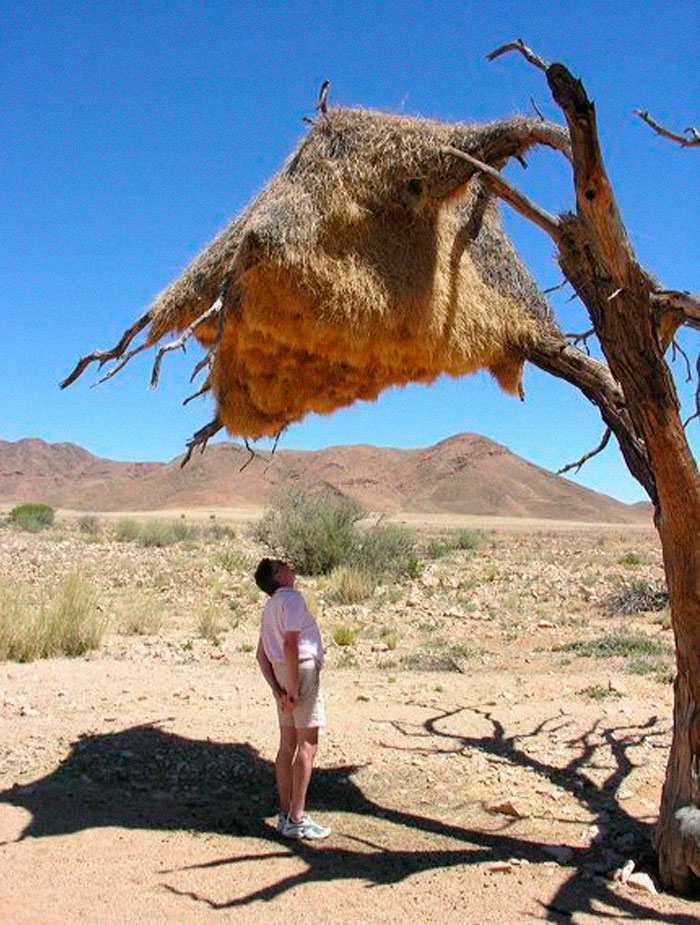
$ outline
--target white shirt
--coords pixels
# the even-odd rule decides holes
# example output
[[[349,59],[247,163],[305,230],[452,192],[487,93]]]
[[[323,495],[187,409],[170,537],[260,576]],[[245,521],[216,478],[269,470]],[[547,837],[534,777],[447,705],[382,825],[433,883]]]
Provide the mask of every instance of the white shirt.
[[[284,661],[283,640],[286,632],[299,632],[299,660],[313,658],[320,667],[324,660],[322,641],[318,624],[309,611],[302,594],[293,588],[282,587],[277,589],[264,606],[260,620],[260,637],[266,656],[272,663]]]

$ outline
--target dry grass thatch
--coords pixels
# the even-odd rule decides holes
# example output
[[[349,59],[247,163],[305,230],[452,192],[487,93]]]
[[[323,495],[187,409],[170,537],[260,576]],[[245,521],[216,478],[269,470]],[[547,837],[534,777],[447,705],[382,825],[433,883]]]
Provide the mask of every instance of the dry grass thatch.
[[[444,148],[458,148],[497,168],[535,143],[566,148],[566,130],[540,120],[520,118],[484,125],[454,125],[357,109],[332,108],[320,113],[304,138],[271,181],[160,296],[114,350],[85,357],[65,384],[77,376],[90,360],[118,359],[117,367],[171,331],[184,331],[183,339],[193,333],[207,349],[208,379],[198,394],[212,388],[218,412],[204,439],[223,424],[231,434],[251,438],[275,434],[310,411],[328,412],[359,399],[374,399],[386,386],[433,379],[440,373],[459,375],[486,367],[508,392],[519,392],[524,350],[553,323],[544,300],[501,229],[496,204],[470,164]],[[150,324],[143,346],[125,353],[133,336]],[[156,380],[162,347],[153,373]]]

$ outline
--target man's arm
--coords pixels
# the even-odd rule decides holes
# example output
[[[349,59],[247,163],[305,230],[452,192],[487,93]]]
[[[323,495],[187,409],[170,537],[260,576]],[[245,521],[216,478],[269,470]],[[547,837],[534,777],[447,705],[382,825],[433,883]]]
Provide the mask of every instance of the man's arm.
[[[279,684],[276,678],[271,664],[265,652],[261,641],[259,641],[256,656],[261,672],[266,681],[270,687],[276,699],[284,710],[287,697],[287,693]]]
[[[289,688],[287,691],[287,696],[291,702],[296,703],[299,698],[299,631],[288,631],[284,633],[283,642],[283,653],[289,681]]]

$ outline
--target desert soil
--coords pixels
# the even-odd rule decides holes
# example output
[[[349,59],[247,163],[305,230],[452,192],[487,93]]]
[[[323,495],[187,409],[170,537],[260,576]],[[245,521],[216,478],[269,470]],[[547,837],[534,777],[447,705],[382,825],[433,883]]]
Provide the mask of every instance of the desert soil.
[[[261,922],[422,923],[604,922],[608,921],[697,923],[697,905],[614,879],[628,861],[656,880],[649,840],[656,814],[669,742],[671,654],[585,657],[563,645],[590,642],[615,632],[671,647],[666,610],[620,613],[639,591],[657,586],[662,576],[658,546],[650,527],[492,525],[477,548],[425,559],[420,577],[380,588],[361,605],[332,604],[327,579],[300,582],[319,616],[328,648],[325,682],[328,716],[310,796],[310,808],[334,833],[322,844],[288,842],[273,830],[275,723],[270,697],[253,661],[259,599],[246,570],[260,552],[243,524],[217,545],[196,541],[155,549],[82,534],[70,518],[44,534],[0,531],[0,574],[32,593],[46,593],[61,576],[75,570],[95,592],[109,627],[99,648],[83,658],[0,664],[0,921],[11,923]],[[128,630],[128,612],[141,609],[154,620],[147,635]],[[356,630],[355,643],[341,647],[332,641],[337,626]]]

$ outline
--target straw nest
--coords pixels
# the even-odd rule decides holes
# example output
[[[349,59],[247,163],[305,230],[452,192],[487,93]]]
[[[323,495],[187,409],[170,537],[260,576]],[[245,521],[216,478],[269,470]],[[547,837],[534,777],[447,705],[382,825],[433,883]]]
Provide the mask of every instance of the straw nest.
[[[172,331],[193,334],[207,350],[208,378],[200,393],[210,388],[216,400],[218,422],[234,435],[250,438],[274,435],[309,412],[327,413],[360,399],[374,399],[384,387],[416,381],[429,382],[443,372],[456,376],[486,367],[507,392],[519,393],[524,353],[543,331],[554,326],[546,303],[502,230],[496,205],[474,167],[447,148],[458,149],[498,168],[533,144],[566,147],[565,130],[539,120],[521,118],[484,125],[457,125],[355,109],[331,108],[319,114],[304,138],[261,192],[155,301],[142,321],[150,326],[142,350]]]

